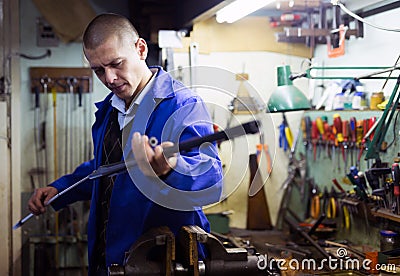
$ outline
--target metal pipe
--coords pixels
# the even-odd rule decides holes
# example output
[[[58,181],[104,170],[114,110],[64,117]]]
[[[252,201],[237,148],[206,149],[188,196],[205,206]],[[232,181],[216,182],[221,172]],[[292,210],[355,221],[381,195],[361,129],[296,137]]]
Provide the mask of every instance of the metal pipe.
[[[164,149],[165,156],[171,156],[175,153],[180,152],[184,152],[208,142],[213,142],[229,140],[246,134],[254,134],[259,132],[260,123],[257,121],[251,121],[241,125],[202,137],[190,139],[173,146]],[[131,159],[107,165],[100,166],[98,169],[93,172],[64,190],[58,193],[47,202],[46,206],[50,204],[59,197],[77,186],[87,180],[92,180],[100,177],[118,174],[124,172],[129,168],[136,166],[137,164],[135,159],[131,158]],[[30,213],[13,226],[13,230],[20,227],[27,221],[35,215]]]

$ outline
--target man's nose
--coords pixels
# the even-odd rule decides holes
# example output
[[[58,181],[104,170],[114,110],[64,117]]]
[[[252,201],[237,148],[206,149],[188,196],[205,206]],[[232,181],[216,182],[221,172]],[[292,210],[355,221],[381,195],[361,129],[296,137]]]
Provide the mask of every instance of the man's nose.
[[[105,79],[107,84],[113,84],[117,78],[117,76],[114,70],[112,69],[106,69],[105,72]]]

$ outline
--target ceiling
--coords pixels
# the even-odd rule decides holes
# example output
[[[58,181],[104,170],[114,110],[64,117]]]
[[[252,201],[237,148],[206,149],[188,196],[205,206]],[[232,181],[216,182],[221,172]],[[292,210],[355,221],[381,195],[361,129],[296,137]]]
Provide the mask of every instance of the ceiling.
[[[169,29],[178,30],[184,28],[191,28],[194,22],[214,16],[216,11],[234,0],[128,0],[116,0],[112,1],[106,0],[89,0],[94,7],[96,11],[116,12],[127,16],[134,24],[143,37],[150,40],[154,39],[160,29]],[[393,5],[399,6],[400,1],[390,0],[342,0],[351,10],[361,12],[372,9],[377,10],[378,7],[388,6],[393,9]],[[253,15],[264,16],[274,16],[279,15],[286,10],[287,12],[289,0],[277,0],[277,1],[254,13]],[[303,10],[311,8],[317,8],[321,2],[330,5],[331,0],[294,0],[294,7],[290,10]],[[277,9],[277,2],[280,2],[281,9]]]
[[[209,18],[215,15],[216,11],[233,1],[234,0],[132,0],[128,1],[120,0],[114,1],[110,4],[111,1],[103,0],[89,0],[98,12],[103,11],[119,13],[129,17],[143,37],[150,39],[152,34],[156,33],[161,29],[171,29],[178,30],[182,28],[190,28],[194,22]],[[277,3],[273,3],[254,13],[254,15],[261,16],[265,16],[280,15],[283,11],[288,10],[288,6],[289,0],[276,0],[281,3],[281,9],[277,10]],[[325,2],[330,0],[295,0],[293,9],[313,8],[318,7],[320,2]]]
[[[234,0],[115,0],[111,1],[107,0],[67,0],[63,1],[39,0],[33,0],[45,18],[53,28],[58,36],[65,42],[78,41],[86,25],[94,15],[106,12],[111,12],[123,15],[130,19],[141,35],[146,40],[155,44],[158,42],[158,34],[159,30],[177,30],[186,29],[186,31],[190,31],[194,23],[214,17],[217,11]],[[332,10],[331,0],[276,0],[276,1],[253,13],[252,15],[269,17],[270,21],[276,22],[275,18],[280,18],[281,14],[289,11],[302,14],[302,20],[299,22],[307,22],[311,27],[314,14],[325,14],[321,10],[328,8]],[[363,17],[387,10],[400,7],[400,1],[392,0],[347,0],[352,11],[356,12]],[[68,37],[64,37],[67,31],[74,31]],[[344,13],[335,13],[346,20]],[[73,25],[71,22],[71,16],[76,18]],[[289,9],[289,1],[295,4]],[[280,9],[276,8],[279,2]]]
[[[129,18],[144,38],[150,39],[152,35],[156,33],[161,29],[169,29],[178,30],[182,28],[190,28],[195,20],[200,16],[205,16],[208,12],[211,17],[211,12],[216,9],[219,5],[226,5],[225,1],[221,0],[136,0],[118,0],[114,1],[102,0],[89,0],[97,12],[113,12],[121,14]]]

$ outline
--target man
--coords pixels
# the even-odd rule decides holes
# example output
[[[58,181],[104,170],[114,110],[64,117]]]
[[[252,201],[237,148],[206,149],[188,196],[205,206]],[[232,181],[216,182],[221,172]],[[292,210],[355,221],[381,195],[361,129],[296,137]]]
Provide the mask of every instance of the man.
[[[29,210],[36,215],[45,212],[46,202],[55,195],[92,172],[100,166],[114,163],[133,155],[138,165],[127,172],[111,177],[103,177],[95,181],[86,181],[52,203],[53,208],[57,210],[79,200],[91,200],[90,214],[88,224],[88,241],[89,271],[90,275],[99,275],[106,274],[107,267],[113,264],[123,264],[125,254],[136,240],[151,227],[168,226],[176,235],[183,225],[198,225],[209,232],[209,224],[201,209],[202,205],[214,202],[219,199],[221,191],[222,171],[216,148],[212,145],[200,153],[198,149],[176,155],[165,157],[162,151],[167,147],[185,140],[213,133],[211,120],[204,104],[198,96],[178,82],[159,67],[150,68],[146,65],[147,45],[127,19],[117,14],[103,14],[94,18],[86,28],[83,38],[83,51],[96,75],[111,92],[103,101],[97,104],[96,120],[92,128],[94,151],[94,159],[80,165],[73,173],[62,177],[46,187],[37,189],[29,201]],[[163,143],[154,147],[150,146],[148,137],[154,137]],[[204,250],[200,245],[199,254],[204,257]]]

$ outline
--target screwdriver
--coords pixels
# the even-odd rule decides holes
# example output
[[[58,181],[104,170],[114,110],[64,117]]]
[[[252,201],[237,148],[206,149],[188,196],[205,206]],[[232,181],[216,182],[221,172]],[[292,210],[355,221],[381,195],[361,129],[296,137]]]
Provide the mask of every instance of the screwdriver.
[[[358,148],[358,151],[356,159],[356,167],[361,170],[360,165],[360,161],[362,152],[363,143],[362,145],[363,133],[363,120],[357,120],[356,127],[356,144]]]
[[[318,130],[317,125],[315,121],[312,121],[311,135],[312,135],[313,152],[313,157],[315,162],[316,160],[316,154],[318,138]]]
[[[392,165],[392,169],[393,187],[393,194],[396,200],[396,208],[395,212],[398,216],[400,212],[399,204],[400,202],[399,198],[400,194],[400,189],[399,185],[400,179],[400,173],[399,164],[397,163],[393,163]]]
[[[351,166],[354,166],[355,164],[354,155],[354,151],[356,147],[356,126],[357,122],[355,117],[351,117],[349,121],[349,125],[350,137],[351,143],[350,141],[351,152],[350,150],[351,158]]]
[[[338,144],[338,147],[340,147],[344,139],[343,137],[342,130],[342,121],[340,115],[336,113],[333,117],[334,119],[334,128],[336,131],[336,136]],[[338,170],[340,173],[340,161],[339,152],[338,155]],[[342,147],[342,152],[344,158],[344,152]]]
[[[366,144],[366,135],[368,131],[368,119],[364,119],[362,123],[362,137],[361,142],[360,149],[357,160],[358,166],[357,166],[360,170],[360,162],[362,154],[367,145]]]
[[[330,146],[332,141],[332,147],[334,147],[334,135],[333,135],[331,126],[327,123],[329,122],[324,122],[324,130],[325,144],[327,147],[327,154],[330,159],[332,159],[331,151]]]
[[[345,194],[346,192],[339,183],[335,177],[334,179],[332,179],[333,184],[337,187],[340,191],[341,192]]]
[[[347,120],[343,120],[342,123],[343,141],[343,151],[344,167],[344,171],[348,170],[347,169],[348,157],[348,145],[349,137],[348,133],[349,127],[349,123]]]
[[[375,116],[371,117],[368,121],[368,130],[372,128],[376,122],[376,117]],[[372,141],[373,140],[375,131],[372,131],[369,137],[370,141]]]
[[[307,160],[307,154],[311,140],[311,120],[309,116],[304,116],[302,119],[301,123],[301,127],[303,132],[303,143],[305,147],[305,152],[306,158]]]
[[[319,140],[318,145],[319,143],[319,148],[318,156],[320,156],[319,154],[320,154],[323,141],[324,133],[325,133],[324,128],[324,122],[322,118],[321,117],[317,117],[316,120],[316,124],[319,134]]]

